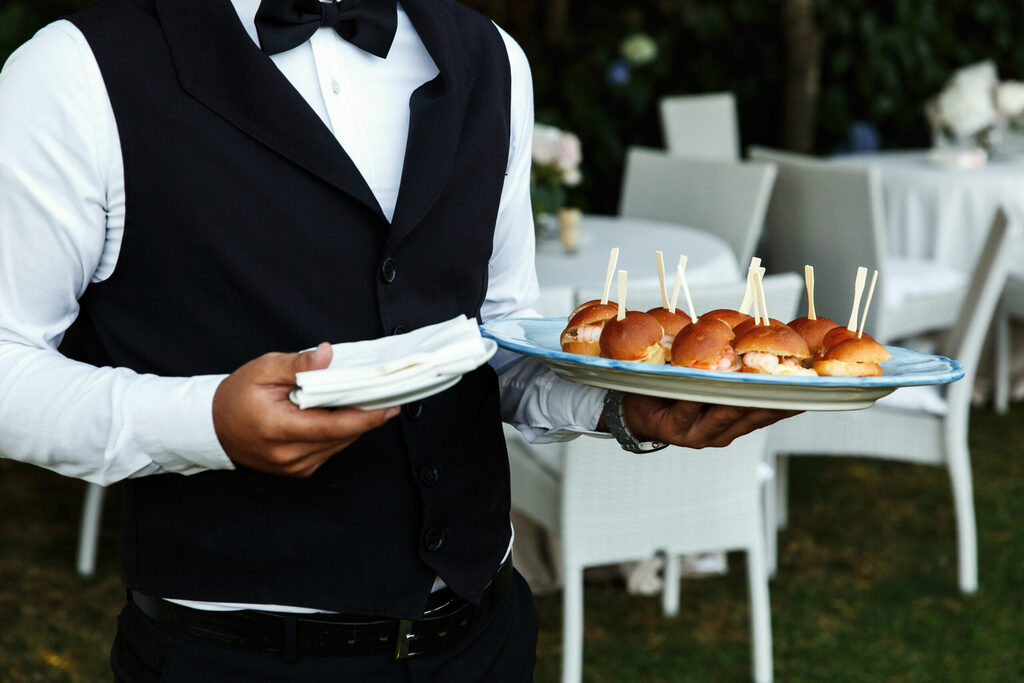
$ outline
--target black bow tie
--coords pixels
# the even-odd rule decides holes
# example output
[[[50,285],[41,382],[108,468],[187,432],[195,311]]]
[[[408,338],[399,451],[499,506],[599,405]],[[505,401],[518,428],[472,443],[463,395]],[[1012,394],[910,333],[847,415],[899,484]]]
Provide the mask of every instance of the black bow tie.
[[[394,38],[397,26],[397,0],[344,0],[337,2],[322,3],[318,0],[262,0],[255,18],[256,28],[264,53],[275,54],[289,50],[305,42],[322,26],[332,27],[341,37],[367,52],[382,58],[387,56]]]

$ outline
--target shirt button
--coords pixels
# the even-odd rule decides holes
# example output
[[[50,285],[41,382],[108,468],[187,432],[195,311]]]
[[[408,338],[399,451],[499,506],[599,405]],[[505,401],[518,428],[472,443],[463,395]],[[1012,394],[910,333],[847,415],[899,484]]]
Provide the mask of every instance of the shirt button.
[[[419,418],[422,414],[423,409],[423,405],[421,401],[416,402],[405,406],[405,412],[408,417],[415,419]]]
[[[392,258],[388,257],[383,262],[381,268],[381,274],[384,282],[388,284],[392,283],[396,276],[396,268]]]
[[[431,527],[426,533],[424,539],[425,546],[427,550],[433,552],[439,550],[443,544],[446,536],[444,531],[438,527]]]
[[[334,94],[339,94],[341,89],[340,85],[337,80],[332,80],[331,83],[331,89]]]
[[[420,468],[420,480],[427,486],[433,486],[437,484],[439,479],[439,467],[432,465],[425,465]]]
[[[407,330],[402,325],[398,325],[394,327],[391,333],[393,335],[400,335],[406,333]]]

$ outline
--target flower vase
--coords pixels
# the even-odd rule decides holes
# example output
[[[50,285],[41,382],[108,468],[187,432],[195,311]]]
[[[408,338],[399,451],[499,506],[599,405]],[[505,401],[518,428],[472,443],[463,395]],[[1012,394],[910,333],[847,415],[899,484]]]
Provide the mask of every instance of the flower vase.
[[[565,252],[572,253],[576,251],[578,247],[579,235],[579,228],[582,216],[582,212],[579,208],[571,207],[563,207],[558,210],[558,225],[560,242]]]

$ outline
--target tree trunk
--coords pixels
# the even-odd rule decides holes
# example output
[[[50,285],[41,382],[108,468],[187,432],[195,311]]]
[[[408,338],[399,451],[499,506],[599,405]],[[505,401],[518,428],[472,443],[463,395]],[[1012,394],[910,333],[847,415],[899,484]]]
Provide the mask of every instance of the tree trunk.
[[[817,106],[820,87],[821,55],[821,36],[815,17],[814,0],[783,0],[784,35],[786,46],[786,78],[783,119],[783,144],[786,149],[809,154],[814,148]]]
[[[568,0],[549,0],[547,4],[548,14],[547,20],[546,37],[551,44],[558,45],[564,41],[568,16]]]

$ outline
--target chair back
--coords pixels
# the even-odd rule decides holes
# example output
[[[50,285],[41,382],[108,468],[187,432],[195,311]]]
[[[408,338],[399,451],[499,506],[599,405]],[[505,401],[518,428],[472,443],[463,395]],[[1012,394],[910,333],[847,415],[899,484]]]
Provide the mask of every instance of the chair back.
[[[730,92],[697,95],[679,95],[662,98],[659,103],[660,118],[666,147],[671,154],[693,158],[725,160],[739,160],[739,128],[737,119],[735,98]]]
[[[749,158],[774,163],[778,169],[775,187],[766,217],[762,241],[764,264],[769,270],[802,272],[805,264],[815,267],[815,307],[817,313],[844,325],[848,320],[853,300],[856,271],[859,266],[880,270],[867,325],[874,335],[884,338],[884,330],[880,329],[886,283],[884,272],[886,236],[879,169],[874,166],[848,166],[829,163],[801,155],[756,147],[749,150]]]
[[[774,164],[700,160],[676,157],[659,150],[634,147],[628,151],[619,211],[620,215],[673,222],[714,233],[729,243],[741,267],[745,268],[754,252],[762,231],[776,173]]]
[[[973,270],[967,293],[964,299],[955,325],[946,331],[939,345],[939,353],[959,361],[964,365],[965,375],[963,379],[949,386],[947,397],[950,405],[968,405],[985,340],[1009,272],[1013,251],[1009,246],[1016,237],[1007,220],[1006,214],[1001,208],[995,215],[981,253]]]

